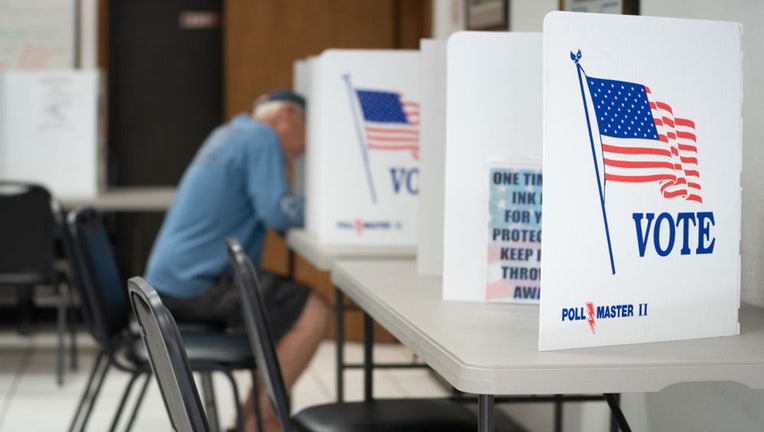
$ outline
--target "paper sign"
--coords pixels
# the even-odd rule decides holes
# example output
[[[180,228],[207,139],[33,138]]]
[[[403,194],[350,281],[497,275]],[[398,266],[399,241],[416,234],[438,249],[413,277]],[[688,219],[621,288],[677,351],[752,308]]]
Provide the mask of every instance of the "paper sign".
[[[95,196],[103,179],[101,155],[98,144],[99,94],[99,79],[97,71],[10,71],[0,74],[0,168],[0,178],[41,183],[59,198],[83,198]]]
[[[487,264],[485,294],[485,300],[524,303],[538,303],[540,296],[542,217],[542,174],[539,161],[536,168],[516,164],[509,167],[489,167],[488,172],[488,188],[489,192],[487,242]]]
[[[742,83],[741,25],[731,23],[645,17],[554,12],[547,15],[544,25],[544,234],[542,244],[544,250],[539,349],[556,349],[732,335],[737,334],[740,285],[741,172],[742,126],[741,117]]]
[[[309,60],[304,72],[311,74],[307,85],[309,102],[305,164],[306,176],[306,229],[315,234],[321,245],[355,245],[416,246],[416,219],[419,167],[419,56],[417,51],[391,50],[329,50]]]

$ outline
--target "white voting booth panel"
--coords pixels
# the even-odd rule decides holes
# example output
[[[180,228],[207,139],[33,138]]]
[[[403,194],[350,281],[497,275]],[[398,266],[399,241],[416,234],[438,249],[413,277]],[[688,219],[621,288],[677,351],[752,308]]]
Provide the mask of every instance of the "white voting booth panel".
[[[491,300],[516,301],[512,294],[492,295],[487,288],[489,260],[488,242],[490,169],[498,166],[513,167],[534,162],[539,165],[541,156],[542,76],[541,33],[460,32],[451,36],[448,42],[447,61],[447,102],[443,282],[443,298],[451,300],[482,301]],[[527,285],[538,284],[538,280],[524,280],[517,283]],[[513,261],[498,265],[514,266]],[[537,297],[529,300],[537,302]]]
[[[79,71],[57,70],[53,71],[8,71],[0,74],[0,178],[8,180],[28,181],[43,184],[56,196],[66,198],[81,198],[95,196],[98,190],[99,176],[98,121],[98,71]]]
[[[734,23],[644,17],[553,12],[544,21],[544,233],[542,247],[544,251],[539,346],[544,350],[733,335],[737,334],[740,285],[742,78],[741,26]]]
[[[307,60],[308,81],[306,85],[308,101],[307,137],[305,161],[306,180],[306,230],[315,235],[318,243],[325,246],[416,246],[416,219],[419,172],[419,55],[418,51],[392,50],[327,50],[319,56]]]
[[[421,40],[420,45],[421,115],[420,146],[420,185],[418,211],[417,244],[417,270],[420,275],[442,275],[443,267],[443,237],[444,185],[446,122],[446,58],[447,42],[443,40]]]
[[[307,59],[300,59],[293,62],[293,89],[301,95],[306,96],[310,94],[310,89],[309,85],[310,81],[309,62]],[[292,188],[295,193],[305,196],[305,157],[304,154],[296,158],[292,162]]]

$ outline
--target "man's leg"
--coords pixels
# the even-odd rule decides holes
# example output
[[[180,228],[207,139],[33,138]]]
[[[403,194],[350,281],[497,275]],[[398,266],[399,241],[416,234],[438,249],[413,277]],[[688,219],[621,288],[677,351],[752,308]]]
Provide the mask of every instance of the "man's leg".
[[[276,349],[284,382],[288,393],[291,393],[294,384],[307,367],[321,341],[327,332],[330,316],[330,308],[320,296],[311,292],[299,317],[291,329],[277,343]],[[281,430],[279,421],[272,410],[263,385],[259,385],[260,392],[258,396],[266,432]],[[254,413],[253,396],[251,392],[243,408],[246,417],[245,430],[249,432],[257,431],[256,420],[250,413]]]

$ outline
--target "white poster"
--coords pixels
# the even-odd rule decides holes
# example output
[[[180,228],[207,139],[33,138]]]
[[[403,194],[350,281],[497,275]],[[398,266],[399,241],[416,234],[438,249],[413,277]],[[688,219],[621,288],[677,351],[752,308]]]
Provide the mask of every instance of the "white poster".
[[[0,70],[17,70],[64,69],[74,67],[77,40],[78,24],[82,25],[78,20],[79,2],[72,0],[2,0],[0,4]]]
[[[486,167],[490,164],[510,164],[535,160],[538,164],[541,158],[542,82],[542,37],[539,33],[475,32],[460,32],[451,36],[448,42],[447,63],[447,92],[444,212],[443,298],[449,300],[486,301],[486,232],[489,197]]]
[[[419,183],[419,57],[418,51],[390,50],[327,50],[319,56],[308,60],[309,81],[306,165],[306,229],[315,234],[319,245],[401,246],[416,246],[417,202]]]
[[[58,71],[10,71],[0,74],[0,178],[4,179],[42,183],[57,197],[72,198],[92,197],[98,192],[100,163],[98,146],[99,80],[97,71],[62,70]]]
[[[737,334],[740,282],[742,79],[741,25],[731,23],[644,17],[554,12],[546,16],[544,27],[544,211],[543,264],[539,348],[543,350],[732,335]]]

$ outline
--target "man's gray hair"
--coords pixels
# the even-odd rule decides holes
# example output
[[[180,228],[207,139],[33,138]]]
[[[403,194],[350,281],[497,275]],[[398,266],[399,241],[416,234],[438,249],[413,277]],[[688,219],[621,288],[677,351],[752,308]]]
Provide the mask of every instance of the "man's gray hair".
[[[288,105],[294,107],[298,113],[304,116],[304,110],[300,105],[284,100],[263,100],[259,99],[254,103],[253,110],[253,117],[258,118],[268,117],[274,114],[285,105]]]

